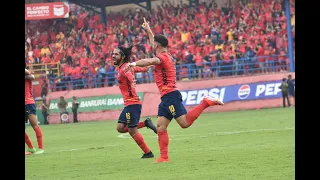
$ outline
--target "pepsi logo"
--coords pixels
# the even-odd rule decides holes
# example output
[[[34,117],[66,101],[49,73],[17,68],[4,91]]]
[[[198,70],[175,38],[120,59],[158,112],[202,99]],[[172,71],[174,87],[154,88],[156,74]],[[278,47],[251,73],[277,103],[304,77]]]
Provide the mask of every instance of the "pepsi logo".
[[[246,99],[250,94],[250,86],[248,85],[243,85],[239,88],[238,93],[238,97],[241,99]]]

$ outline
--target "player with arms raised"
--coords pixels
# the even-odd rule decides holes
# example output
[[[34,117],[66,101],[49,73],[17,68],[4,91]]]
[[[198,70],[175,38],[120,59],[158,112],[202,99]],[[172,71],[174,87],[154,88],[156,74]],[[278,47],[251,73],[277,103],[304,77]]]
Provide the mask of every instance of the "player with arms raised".
[[[155,78],[156,84],[160,92],[161,98],[161,102],[158,108],[158,122],[157,127],[159,148],[161,157],[156,159],[155,163],[165,162],[169,162],[168,150],[169,138],[167,128],[172,119],[174,117],[181,128],[186,128],[190,127],[203,111],[205,109],[210,106],[221,105],[224,103],[219,100],[209,97],[205,97],[202,102],[187,113],[186,109],[182,103],[182,97],[180,91],[177,90],[176,83],[176,71],[174,61],[170,54],[167,51],[168,41],[166,37],[162,35],[153,35],[148,23],[144,17],[144,22],[142,26],[147,32],[149,37],[150,43],[152,47],[156,57],[152,58],[143,59],[126,65],[126,71],[136,67],[144,67],[154,65],[155,69]]]
[[[31,125],[35,132],[38,144],[38,148],[37,152],[36,150],[33,146],[29,137],[27,133],[25,131],[25,143],[26,143],[28,147],[27,152],[24,153],[27,155],[31,154],[29,153],[40,154],[44,153],[43,145],[42,132],[40,126],[38,126],[38,122],[36,114],[36,107],[32,92],[32,80],[34,80],[34,76],[26,69],[25,70],[25,122],[27,123],[29,119],[29,121]]]
[[[149,68],[132,68],[132,71],[125,71],[124,68],[129,61],[130,56],[132,47],[129,48],[119,47],[113,50],[112,55],[113,61],[119,74],[118,78],[119,86],[121,92],[124,100],[125,107],[121,113],[118,121],[117,130],[118,132],[123,133],[129,132],[129,133],[145,154],[140,158],[151,158],[155,157],[145,142],[143,136],[138,132],[138,128],[147,127],[151,129],[157,134],[156,128],[152,122],[150,118],[148,118],[143,122],[139,122],[142,108],[141,102],[137,94],[135,89],[135,85],[134,72],[146,72]]]

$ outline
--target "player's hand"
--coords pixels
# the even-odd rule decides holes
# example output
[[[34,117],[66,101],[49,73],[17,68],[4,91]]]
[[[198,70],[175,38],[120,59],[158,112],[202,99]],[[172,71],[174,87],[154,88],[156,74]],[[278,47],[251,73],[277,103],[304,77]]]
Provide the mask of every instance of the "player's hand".
[[[136,65],[136,64],[134,61],[133,63],[129,63],[124,67],[124,71],[127,72],[133,70],[133,69]]]
[[[147,31],[151,31],[151,29],[148,22],[147,22],[145,18],[143,18],[144,22],[142,25],[143,29]]]
[[[146,72],[148,72],[150,70],[152,66],[147,66],[146,68]]]

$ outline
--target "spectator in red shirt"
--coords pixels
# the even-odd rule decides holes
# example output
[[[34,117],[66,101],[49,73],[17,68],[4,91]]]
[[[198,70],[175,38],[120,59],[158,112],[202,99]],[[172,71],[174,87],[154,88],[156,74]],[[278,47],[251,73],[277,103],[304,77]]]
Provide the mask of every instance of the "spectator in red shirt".
[[[42,69],[47,69],[45,68],[51,67],[47,65],[51,62],[51,61],[50,57],[46,55],[48,54],[44,53],[43,57],[41,57],[41,63],[45,65],[42,66]]]
[[[81,68],[86,67],[88,67],[89,59],[85,53],[82,53],[80,59],[80,66]]]
[[[38,46],[37,44],[35,49],[33,49],[33,53],[35,54],[35,57],[41,57],[41,49],[39,48],[39,44]]]
[[[83,88],[82,87],[82,83],[81,72],[81,68],[78,66],[74,65],[71,72],[71,76],[72,76],[71,80],[72,84],[72,89],[74,90]]]
[[[81,68],[81,72],[82,84],[83,88],[87,89],[89,87],[88,85],[89,75],[89,71],[88,67],[83,67]]]

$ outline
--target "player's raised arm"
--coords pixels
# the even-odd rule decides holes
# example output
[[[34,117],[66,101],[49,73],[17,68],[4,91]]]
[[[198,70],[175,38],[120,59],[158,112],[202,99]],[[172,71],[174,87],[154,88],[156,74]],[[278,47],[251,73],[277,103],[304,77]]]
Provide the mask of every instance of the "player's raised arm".
[[[154,42],[154,36],[148,22],[147,22],[145,18],[143,18],[144,22],[142,25],[143,29],[147,31],[149,37],[150,45],[153,46]]]
[[[136,66],[143,67],[149,66],[152,65],[157,65],[161,64],[162,61],[160,59],[162,55],[161,54],[161,53],[165,53],[167,52],[168,42],[167,38],[165,36],[161,35],[155,35],[154,38],[154,42],[153,51],[155,51],[156,57],[143,59],[140,60],[132,63],[128,63],[125,68],[126,72],[127,71],[131,69]]]

